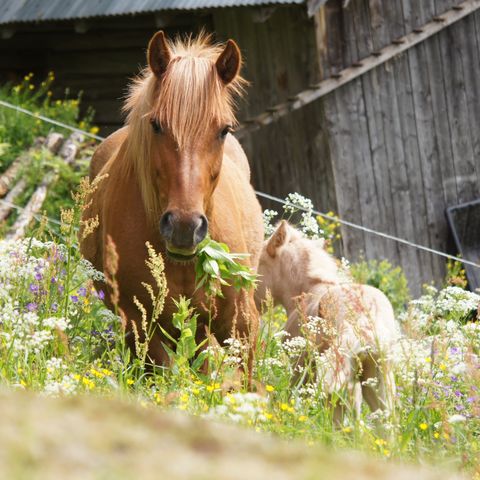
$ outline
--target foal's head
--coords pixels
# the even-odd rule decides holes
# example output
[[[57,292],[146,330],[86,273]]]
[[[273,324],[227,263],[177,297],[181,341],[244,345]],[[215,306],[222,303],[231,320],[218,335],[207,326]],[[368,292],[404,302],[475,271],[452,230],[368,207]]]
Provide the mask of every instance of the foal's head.
[[[340,282],[337,263],[324,249],[324,240],[314,240],[306,238],[296,229],[285,221],[281,221],[271,238],[265,241],[262,250],[258,269],[261,279],[258,291],[258,298],[264,298],[266,289],[270,290],[274,299],[278,303],[287,304],[292,298],[305,293],[310,293],[317,284],[331,284]]]
[[[148,48],[148,67],[142,78],[134,84],[127,102],[130,144],[130,155],[133,160],[147,213],[151,221],[155,222],[165,240],[169,255],[179,260],[188,260],[194,256],[198,245],[208,233],[208,216],[212,207],[212,196],[221,174],[224,143],[235,122],[233,96],[241,93],[243,80],[239,75],[241,55],[237,45],[231,39],[224,45],[211,45],[208,36],[201,34],[197,39],[169,42],[163,32],[158,32],[151,39]]]

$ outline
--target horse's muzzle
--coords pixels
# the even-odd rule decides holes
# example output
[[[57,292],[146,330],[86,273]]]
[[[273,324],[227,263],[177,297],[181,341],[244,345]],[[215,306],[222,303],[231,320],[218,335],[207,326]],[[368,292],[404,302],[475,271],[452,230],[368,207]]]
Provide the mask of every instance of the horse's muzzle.
[[[188,216],[182,215],[174,211],[167,211],[162,216],[160,220],[160,231],[166,242],[167,246],[167,253],[172,254],[173,258],[180,260],[191,260],[195,255],[198,244],[204,240],[208,231],[208,221],[204,214],[196,213]]]

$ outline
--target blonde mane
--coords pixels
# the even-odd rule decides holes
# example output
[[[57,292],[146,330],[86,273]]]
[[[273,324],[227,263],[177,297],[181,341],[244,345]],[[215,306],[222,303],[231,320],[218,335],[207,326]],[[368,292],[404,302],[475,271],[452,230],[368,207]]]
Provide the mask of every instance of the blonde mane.
[[[171,132],[180,149],[190,142],[194,142],[209,125],[215,124],[219,127],[236,124],[234,97],[242,95],[244,86],[247,82],[239,75],[227,85],[223,84],[216,70],[215,62],[225,46],[218,44],[211,44],[211,36],[202,32],[198,37],[169,41],[172,58],[160,81],[147,66],[130,86],[123,110],[127,113],[128,136],[126,142],[124,170],[133,170],[137,178],[148,219],[154,220],[158,217],[160,210],[158,191],[153,181],[155,177],[151,160],[152,127],[150,122],[154,120]]]

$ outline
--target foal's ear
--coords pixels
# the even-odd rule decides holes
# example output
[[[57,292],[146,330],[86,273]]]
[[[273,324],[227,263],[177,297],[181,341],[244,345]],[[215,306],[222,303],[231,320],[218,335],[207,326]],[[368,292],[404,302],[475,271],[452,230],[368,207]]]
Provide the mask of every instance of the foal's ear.
[[[148,46],[147,55],[148,63],[155,76],[159,78],[164,74],[171,59],[172,55],[164,33],[163,31],[158,31],[151,39]]]
[[[216,62],[216,69],[222,81],[225,85],[229,84],[238,75],[241,65],[241,53],[236,43],[231,39],[227,42],[223,52],[219,56]]]
[[[288,235],[288,223],[284,220],[282,220],[274,233],[268,242],[266,249],[267,253],[272,257],[275,257],[277,249],[286,243]]]

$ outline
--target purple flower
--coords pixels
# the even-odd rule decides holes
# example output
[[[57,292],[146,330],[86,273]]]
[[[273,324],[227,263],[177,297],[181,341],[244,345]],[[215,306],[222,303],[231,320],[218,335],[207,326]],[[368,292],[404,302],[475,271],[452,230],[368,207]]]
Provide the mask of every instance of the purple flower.
[[[32,283],[31,285],[30,283],[29,290],[32,291],[30,292],[37,293],[39,289],[38,285],[36,285]]]
[[[458,377],[456,376],[451,376],[450,379],[452,382],[456,382],[458,381]]]
[[[453,354],[458,354],[460,350],[459,349],[458,347],[451,347],[450,349],[450,353]]]
[[[457,389],[454,393],[456,397],[462,397],[462,393],[458,390]]]
[[[35,275],[35,279],[39,281],[42,280],[43,277],[41,273],[39,272],[38,271]]]
[[[58,288],[59,295],[60,293],[61,295],[64,291],[64,286],[59,284],[57,288]]]
[[[468,397],[467,400],[468,403],[472,403],[475,402],[476,398],[477,397],[472,396],[474,397]]]
[[[85,297],[87,292],[87,291],[85,287],[81,287],[80,289],[79,287],[78,293],[81,297]]]
[[[100,300],[104,300],[105,296],[104,292],[102,291],[104,290],[99,290],[97,294],[97,295]]]
[[[32,312],[37,310],[37,304],[34,302],[29,302],[26,307],[28,311]]]
[[[53,303],[51,306],[51,310],[54,312],[57,312],[58,310],[58,305],[57,303]]]
[[[465,407],[463,405],[459,404],[458,403],[455,407],[455,408],[457,411],[461,411],[464,410]]]
[[[78,303],[79,299],[78,300],[78,296],[74,295],[71,295],[70,297],[73,303]]]
[[[51,284],[55,284],[57,281],[56,277],[54,275],[51,279]]]

